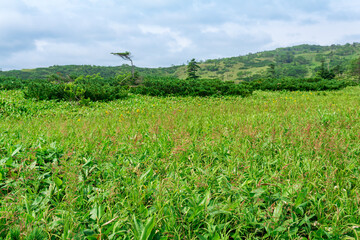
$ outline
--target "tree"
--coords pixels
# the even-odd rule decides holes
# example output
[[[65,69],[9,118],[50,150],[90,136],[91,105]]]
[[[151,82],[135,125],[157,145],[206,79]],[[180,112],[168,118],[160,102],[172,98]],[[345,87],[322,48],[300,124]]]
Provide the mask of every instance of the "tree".
[[[267,70],[267,77],[272,79],[276,78],[276,74],[275,65],[276,64],[273,63],[269,64],[269,68]]]
[[[278,63],[292,63],[294,60],[294,53],[292,52],[279,52],[277,56],[275,57],[275,61]]]
[[[323,60],[319,71],[316,74],[316,76],[321,77],[321,78],[330,80],[334,78],[335,76],[335,74],[333,70],[328,67],[326,67],[325,62],[325,60]]]
[[[196,75],[196,71],[200,68],[195,59],[193,58],[188,64],[187,68],[187,72],[188,76],[187,79],[198,79],[199,77],[200,76]]]
[[[358,77],[360,81],[360,57],[356,59],[354,59],[351,63],[351,72],[353,75]]]
[[[129,60],[131,62],[132,70],[132,76],[133,80],[135,76],[134,73],[134,67],[131,54],[130,52],[126,51],[127,52],[115,53],[110,53],[112,54],[120,57],[125,60]]]

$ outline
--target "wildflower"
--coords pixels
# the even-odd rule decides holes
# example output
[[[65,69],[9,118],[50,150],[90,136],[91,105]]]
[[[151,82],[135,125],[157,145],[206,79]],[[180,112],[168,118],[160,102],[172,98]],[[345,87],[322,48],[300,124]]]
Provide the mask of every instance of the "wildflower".
[[[138,113],[141,111],[138,109],[135,111]]]
[[[80,122],[80,118],[76,121]]]
[[[104,112],[107,114],[109,114],[109,112],[107,111]]]
[[[316,220],[313,224],[314,227],[315,225],[315,227],[320,225],[321,224],[317,221]]]

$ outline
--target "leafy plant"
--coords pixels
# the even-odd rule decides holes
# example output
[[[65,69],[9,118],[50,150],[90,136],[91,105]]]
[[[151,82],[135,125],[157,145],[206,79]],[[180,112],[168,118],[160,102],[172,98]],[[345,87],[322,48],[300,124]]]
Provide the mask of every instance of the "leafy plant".
[[[40,100],[63,100],[80,102],[82,105],[86,105],[90,101],[109,101],[117,99],[122,99],[128,97],[128,86],[121,82],[118,77],[114,79],[105,79],[98,75],[86,76],[79,76],[72,82],[63,82],[43,80],[34,80],[29,83],[24,93],[25,97]]]
[[[244,97],[251,95],[252,89],[245,83],[239,84],[235,84],[232,82],[224,82],[220,80],[210,79],[181,79],[166,77],[149,77],[144,79],[143,85],[131,90],[135,93],[154,96],[203,96],[201,97],[210,96],[223,96],[236,95]]]

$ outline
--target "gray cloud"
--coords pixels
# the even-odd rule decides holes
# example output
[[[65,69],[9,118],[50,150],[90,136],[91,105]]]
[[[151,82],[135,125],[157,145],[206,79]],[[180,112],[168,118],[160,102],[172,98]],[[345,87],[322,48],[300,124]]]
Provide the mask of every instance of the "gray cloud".
[[[182,1],[168,0],[141,0],[137,1],[95,0],[54,0],[50,1],[34,0],[16,0],[0,2],[0,61],[2,69],[12,69],[31,68],[41,66],[69,64],[117,65],[124,63],[108,53],[115,51],[132,51],[136,65],[153,67],[184,63],[190,58],[205,59],[231,56],[280,47],[304,43],[324,44],[341,43],[347,39],[355,42],[360,34],[358,29],[360,4],[349,0],[255,0],[251,1],[239,0],[186,0]]]

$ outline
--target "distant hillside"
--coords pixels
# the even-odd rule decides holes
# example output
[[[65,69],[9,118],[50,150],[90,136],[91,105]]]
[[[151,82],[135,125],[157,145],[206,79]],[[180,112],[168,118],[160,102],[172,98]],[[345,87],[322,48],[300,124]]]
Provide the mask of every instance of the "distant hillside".
[[[360,43],[354,43],[352,44],[324,46],[306,44],[292,47],[283,48],[235,57],[211,60],[207,60],[199,63],[200,69],[198,73],[202,78],[215,78],[225,80],[243,80],[248,81],[268,76],[270,73],[277,77],[284,77],[288,76],[301,78],[314,76],[323,62],[330,68],[334,69],[339,73],[348,71],[350,61],[360,56]],[[67,65],[63,66],[54,66],[46,68],[42,68],[22,70],[17,70],[0,72],[0,76],[14,76],[25,79],[32,78],[44,78],[49,75],[59,73],[66,75],[90,75],[98,73],[104,77],[111,77],[124,72],[130,72],[130,66],[124,65],[117,67],[110,67],[83,65]],[[136,68],[136,71],[141,75],[175,76],[181,78],[186,78],[186,65],[163,68]]]
[[[118,74],[129,73],[131,72],[131,66],[124,64],[125,65],[115,67],[105,66],[79,65],[69,65],[59,66],[57,65],[45,68],[27,69],[6,71],[0,72],[0,76],[12,76],[17,77],[23,79],[41,79],[53,74],[61,74],[67,76],[91,75],[95,74],[99,74],[103,77],[113,77]],[[136,67],[135,69],[138,74],[142,76],[149,75],[158,75],[162,76],[167,75],[174,75],[178,68],[182,66],[172,66],[174,67],[160,68],[140,68]]]
[[[338,72],[347,72],[351,61],[360,56],[360,43],[353,43],[353,44],[324,46],[312,45],[302,45],[285,48],[279,48],[275,50],[256,53],[243,56],[213,60],[208,60],[199,64],[201,68],[199,73],[202,77],[213,78],[219,78],[225,80],[243,80],[248,81],[268,76],[270,71],[270,66],[273,65],[275,77],[294,77],[301,78],[314,76],[319,69],[323,61],[329,68],[333,68]],[[175,76],[182,77],[186,76],[185,67],[177,69]]]

